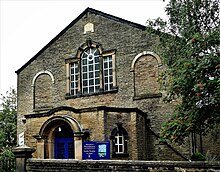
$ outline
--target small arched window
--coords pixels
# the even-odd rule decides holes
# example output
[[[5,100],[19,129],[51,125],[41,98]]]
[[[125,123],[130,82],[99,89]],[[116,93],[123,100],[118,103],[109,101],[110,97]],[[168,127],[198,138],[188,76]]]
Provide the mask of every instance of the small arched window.
[[[117,123],[117,127],[112,130],[110,138],[112,141],[112,153],[113,151],[112,155],[113,159],[115,157],[126,157],[130,156],[128,154],[128,148],[127,143],[128,139],[128,135],[127,131],[123,128],[121,123]]]

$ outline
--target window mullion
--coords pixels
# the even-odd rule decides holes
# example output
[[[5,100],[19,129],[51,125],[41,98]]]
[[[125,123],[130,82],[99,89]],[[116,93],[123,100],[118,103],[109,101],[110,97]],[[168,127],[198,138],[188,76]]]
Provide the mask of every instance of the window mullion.
[[[100,76],[99,77],[100,79],[100,89],[101,91],[104,90],[104,74],[103,65],[103,61],[104,61],[102,56],[100,54],[99,58],[99,62],[100,66],[99,70],[100,74],[99,72]]]
[[[94,82],[93,86],[94,92],[96,91],[95,86],[96,86],[95,81],[95,77],[96,79],[95,74],[96,70],[95,69],[95,63],[96,65],[95,60],[94,58],[93,69],[93,84]]]
[[[87,61],[87,72],[86,70],[87,78],[86,79],[87,83],[86,87],[87,91],[87,93],[90,93],[89,86],[89,78],[90,80],[89,75],[89,66],[88,59],[86,59]]]

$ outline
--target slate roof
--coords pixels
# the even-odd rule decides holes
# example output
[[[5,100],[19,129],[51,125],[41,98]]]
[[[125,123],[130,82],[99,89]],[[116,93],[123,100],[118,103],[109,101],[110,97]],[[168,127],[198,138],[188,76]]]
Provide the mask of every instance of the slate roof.
[[[18,74],[24,69],[31,63],[43,52],[51,45],[57,40],[70,28],[76,23],[85,15],[89,12],[90,13],[91,13],[102,16],[115,21],[126,24],[139,29],[144,30],[146,29],[146,26],[136,23],[120,18],[103,12],[101,11],[96,10],[91,8],[87,8],[74,20],[66,27],[56,36],[46,45],[34,56],[26,63],[20,68],[16,71],[14,72]]]

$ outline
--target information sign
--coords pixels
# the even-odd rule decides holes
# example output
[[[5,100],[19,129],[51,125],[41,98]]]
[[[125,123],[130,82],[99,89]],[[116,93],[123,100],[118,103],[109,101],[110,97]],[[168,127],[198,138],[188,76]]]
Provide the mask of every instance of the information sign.
[[[86,160],[99,160],[110,159],[110,142],[106,141],[106,142],[99,141],[97,142],[83,142],[83,159]]]

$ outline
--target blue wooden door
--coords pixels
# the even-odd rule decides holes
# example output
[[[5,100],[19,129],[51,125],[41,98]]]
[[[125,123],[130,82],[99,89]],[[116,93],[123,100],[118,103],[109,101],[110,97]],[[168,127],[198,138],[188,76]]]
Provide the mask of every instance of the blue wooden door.
[[[55,159],[74,159],[74,145],[73,138],[55,138]]]
[[[74,136],[72,130],[69,125],[62,125],[58,127],[55,130],[54,148],[54,158],[59,159],[74,159]]]

